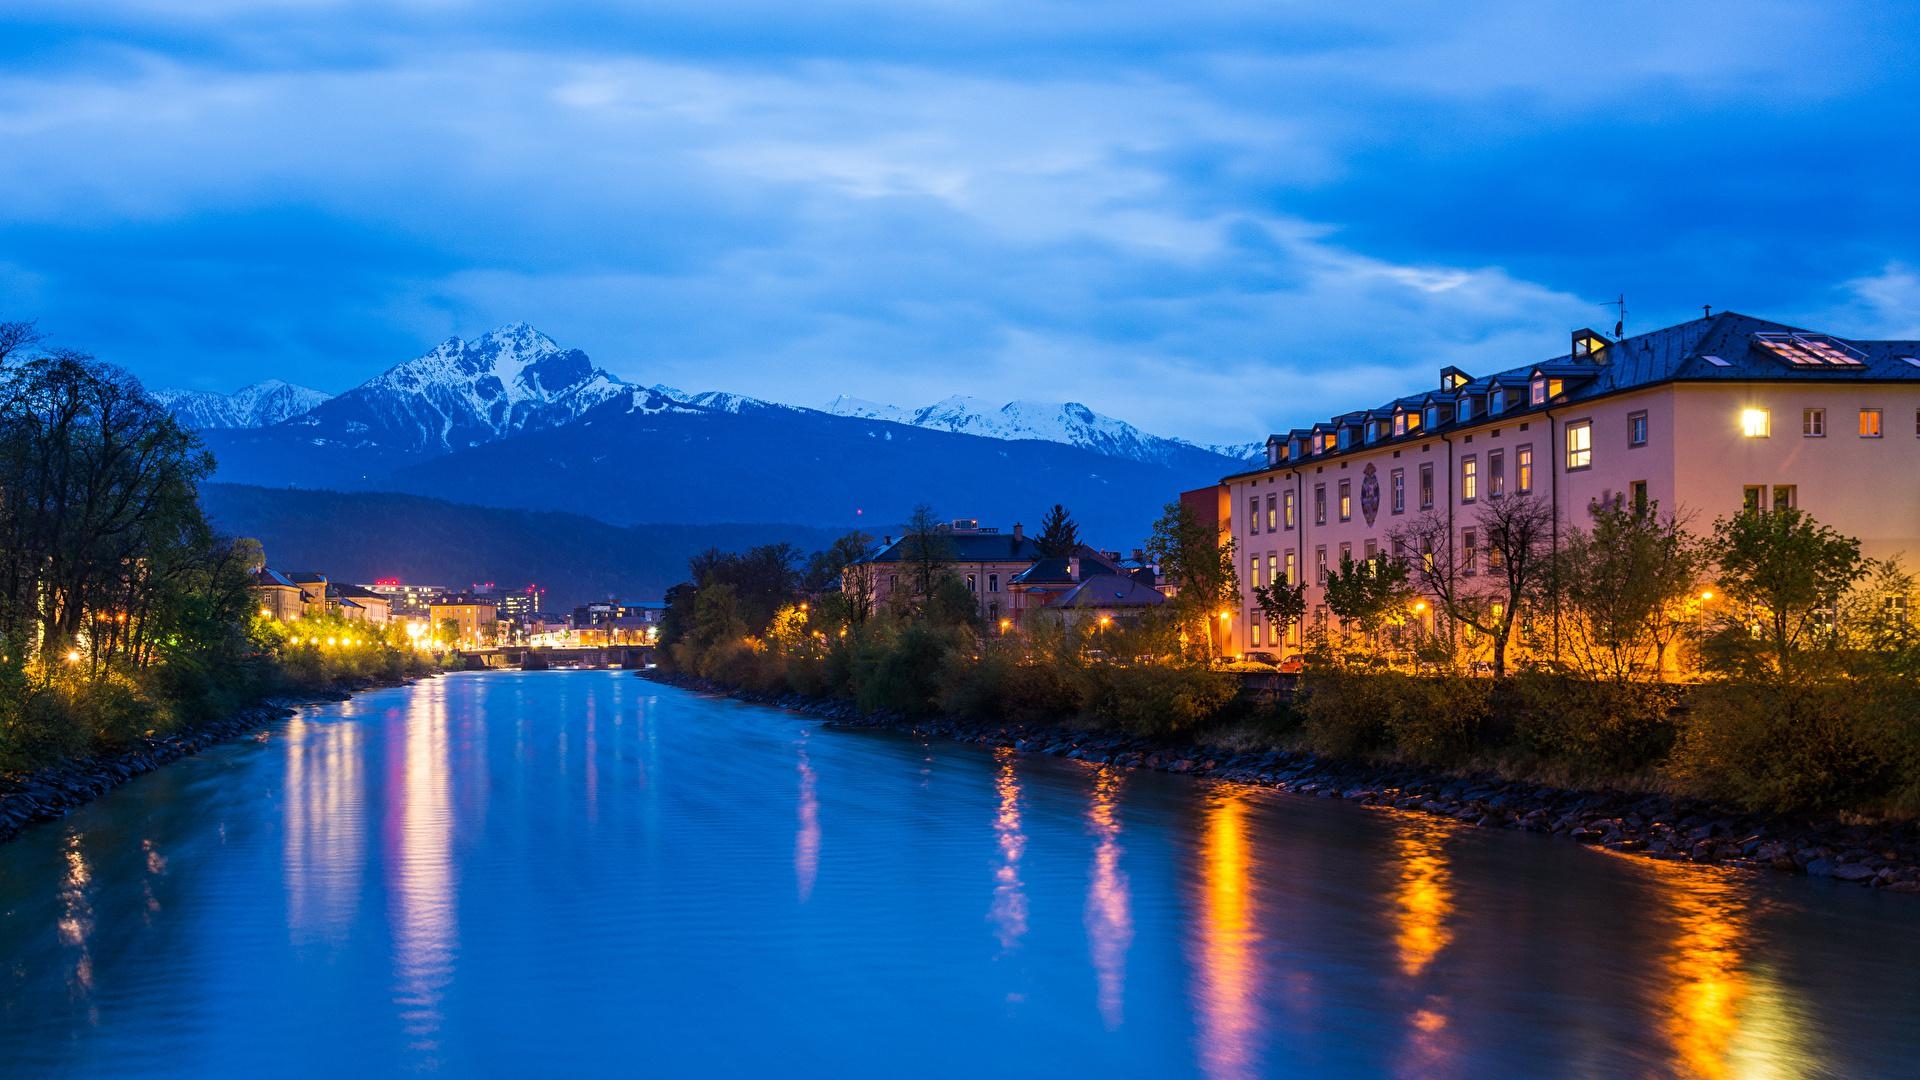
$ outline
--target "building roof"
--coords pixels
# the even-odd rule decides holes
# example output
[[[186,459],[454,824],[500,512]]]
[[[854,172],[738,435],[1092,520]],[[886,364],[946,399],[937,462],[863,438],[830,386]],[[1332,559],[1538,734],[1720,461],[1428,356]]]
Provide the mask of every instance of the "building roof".
[[[948,551],[947,562],[1031,562],[1041,557],[1038,547],[1032,539],[1021,535],[965,531],[940,533]],[[868,560],[875,563],[898,563],[908,561],[906,550],[907,540],[903,538],[886,545]]]
[[[1399,397],[1373,411],[1418,408],[1423,401],[1483,395],[1494,385],[1523,389],[1536,373],[1562,381],[1561,393],[1540,406],[1531,403],[1525,391],[1509,395],[1509,407],[1496,415],[1477,410],[1469,420],[1459,421],[1442,414],[1439,422],[1402,435],[1387,434],[1343,449],[1329,449],[1238,472],[1227,478],[1254,475],[1308,460],[1324,460],[1388,445],[1420,441],[1454,428],[1479,427],[1496,417],[1503,422],[1578,402],[1667,383],[1696,382],[1900,382],[1920,384],[1920,341],[1850,340],[1728,311],[1599,345],[1589,353],[1575,352],[1480,376],[1455,389]],[[1294,429],[1278,441],[1283,445],[1328,425]],[[1464,375],[1456,368],[1448,368],[1442,377]],[[1585,329],[1573,335],[1598,337]]]
[[[1143,608],[1158,606],[1166,602],[1165,596],[1155,589],[1129,576],[1101,574],[1089,578],[1060,597],[1051,607],[1056,608],[1100,609]]]
[[[391,600],[388,596],[358,585],[329,583],[329,595],[359,601],[370,601],[386,604]],[[365,607],[364,603],[358,605]]]
[[[254,574],[254,584],[259,587],[299,588],[296,584],[285,575],[280,572],[267,567],[263,567]]]

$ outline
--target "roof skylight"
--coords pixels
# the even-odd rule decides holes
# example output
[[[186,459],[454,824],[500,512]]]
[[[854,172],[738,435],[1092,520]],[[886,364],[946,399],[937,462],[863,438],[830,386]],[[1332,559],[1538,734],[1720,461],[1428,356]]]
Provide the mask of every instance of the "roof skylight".
[[[1847,367],[1862,366],[1865,358],[1863,353],[1844,342],[1826,335],[1788,332],[1762,332],[1751,335],[1755,344],[1768,351],[1792,367],[1801,368],[1815,368],[1828,366]]]

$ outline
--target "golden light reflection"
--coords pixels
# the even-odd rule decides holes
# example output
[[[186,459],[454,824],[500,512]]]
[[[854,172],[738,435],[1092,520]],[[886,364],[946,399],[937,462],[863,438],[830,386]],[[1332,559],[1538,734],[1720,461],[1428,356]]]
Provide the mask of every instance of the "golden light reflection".
[[[1677,1073],[1707,1080],[1806,1075],[1815,1071],[1820,1056],[1805,1020],[1804,1009],[1767,969],[1745,955],[1753,940],[1751,884],[1735,877],[1687,867],[1661,868],[1674,930],[1662,964],[1670,980],[1666,995],[1664,1029]]]
[[[1451,830],[1443,821],[1422,815],[1397,820],[1398,832],[1394,844],[1400,872],[1394,893],[1396,942],[1402,973],[1411,978],[1420,976],[1453,938],[1446,922],[1453,909],[1449,869],[1443,849],[1444,840]]]
[[[1125,960],[1133,938],[1128,877],[1121,868],[1120,824],[1116,812],[1121,783],[1119,771],[1104,765],[1098,767],[1087,817],[1096,842],[1085,913],[1091,958],[1096,974],[1098,1008],[1108,1030],[1118,1030],[1124,1019]]]
[[[360,723],[345,721],[314,723],[297,714],[289,719],[281,742],[286,746],[284,866],[288,900],[288,927],[295,940],[314,936],[337,943],[345,940],[355,920],[366,854]]]
[[[75,999],[90,999],[94,986],[94,976],[89,943],[94,927],[94,911],[91,903],[92,871],[83,851],[79,833],[70,827],[66,832],[63,854],[65,869],[59,893],[61,912],[56,928],[62,943],[75,951],[74,969],[68,980],[69,990]],[[89,1000],[89,1019],[95,1023],[98,1018],[94,1006]]]
[[[1210,1076],[1243,1076],[1255,1072],[1255,1037],[1262,1024],[1258,1002],[1260,975],[1256,950],[1255,907],[1251,891],[1251,856],[1246,833],[1247,793],[1224,787],[1210,793],[1200,857],[1201,881],[1201,917],[1193,923],[1197,936],[1196,1001],[1201,1069]]]
[[[999,766],[995,781],[1000,803],[994,826],[1002,860],[996,871],[993,901],[990,913],[1003,951],[1012,950],[1026,932],[1028,907],[1020,872],[1020,865],[1026,842],[1021,823],[1019,800],[1020,789],[1014,767],[1015,751],[1007,746],[995,749],[995,759]]]
[[[803,742],[798,751],[799,792],[798,801],[798,821],[795,843],[795,871],[799,900],[803,903],[809,900],[817,875],[821,834],[818,818],[815,772],[811,765]]]
[[[398,814],[394,839],[389,845],[387,871],[395,901],[392,914],[396,972],[395,1001],[410,1048],[430,1055],[438,1053],[444,995],[453,978],[457,931],[452,846],[453,821],[444,682],[437,682],[417,690],[401,720],[402,770],[389,772],[388,814]]]

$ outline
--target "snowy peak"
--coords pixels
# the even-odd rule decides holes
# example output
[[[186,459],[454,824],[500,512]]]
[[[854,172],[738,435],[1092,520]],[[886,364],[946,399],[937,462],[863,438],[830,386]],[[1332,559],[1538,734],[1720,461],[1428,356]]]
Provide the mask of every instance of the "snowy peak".
[[[182,425],[194,430],[265,427],[305,413],[331,398],[323,392],[277,380],[267,380],[243,388],[232,394],[173,389],[154,390],[152,397],[171,412]]]
[[[394,367],[308,414],[300,422],[317,428],[315,438],[350,445],[376,445],[399,450],[433,452],[483,444],[517,432],[563,424],[601,403],[628,394],[633,388],[594,366],[583,351],[563,348],[531,325],[517,323],[497,328],[472,341],[452,336],[424,355]]]
[[[1147,434],[1122,421],[1104,416],[1077,402],[1053,403],[1014,401],[998,406],[979,398],[956,395],[920,409],[908,410],[842,395],[828,404],[825,411],[836,415],[889,421],[919,427],[1004,440],[1035,440],[1067,444],[1111,456],[1158,464],[1170,464],[1194,454],[1211,454],[1241,460],[1250,458],[1256,448],[1200,446],[1186,441]]]

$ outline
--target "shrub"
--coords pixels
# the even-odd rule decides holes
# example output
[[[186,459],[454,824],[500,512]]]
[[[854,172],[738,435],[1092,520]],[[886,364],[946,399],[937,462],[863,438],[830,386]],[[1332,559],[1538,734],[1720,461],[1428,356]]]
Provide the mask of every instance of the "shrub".
[[[1161,736],[1184,732],[1211,718],[1232,701],[1238,692],[1237,676],[1198,665],[1099,665],[1085,667],[1078,677],[1082,710],[1090,717],[1113,722],[1133,734]]]
[[[1479,746],[1489,715],[1489,681],[1457,676],[1428,677],[1391,673],[1317,669],[1305,676],[1296,708],[1304,718],[1302,732],[1311,749],[1334,756],[1355,756],[1392,750],[1422,762],[1444,764],[1458,761]]]
[[[1513,740],[1524,751],[1568,767],[1575,774],[1595,779],[1640,773],[1664,760],[1673,745],[1675,694],[1673,687],[1594,680],[1539,670],[1522,670],[1495,690],[1492,712],[1499,722],[1510,727]]]
[[[1912,692],[1901,693],[1888,686],[1834,680],[1812,683],[1723,682],[1697,687],[1669,766],[1673,775],[1697,792],[1756,810],[1776,812],[1814,811],[1866,806],[1892,792],[1902,781],[1903,766],[1912,761]]]

